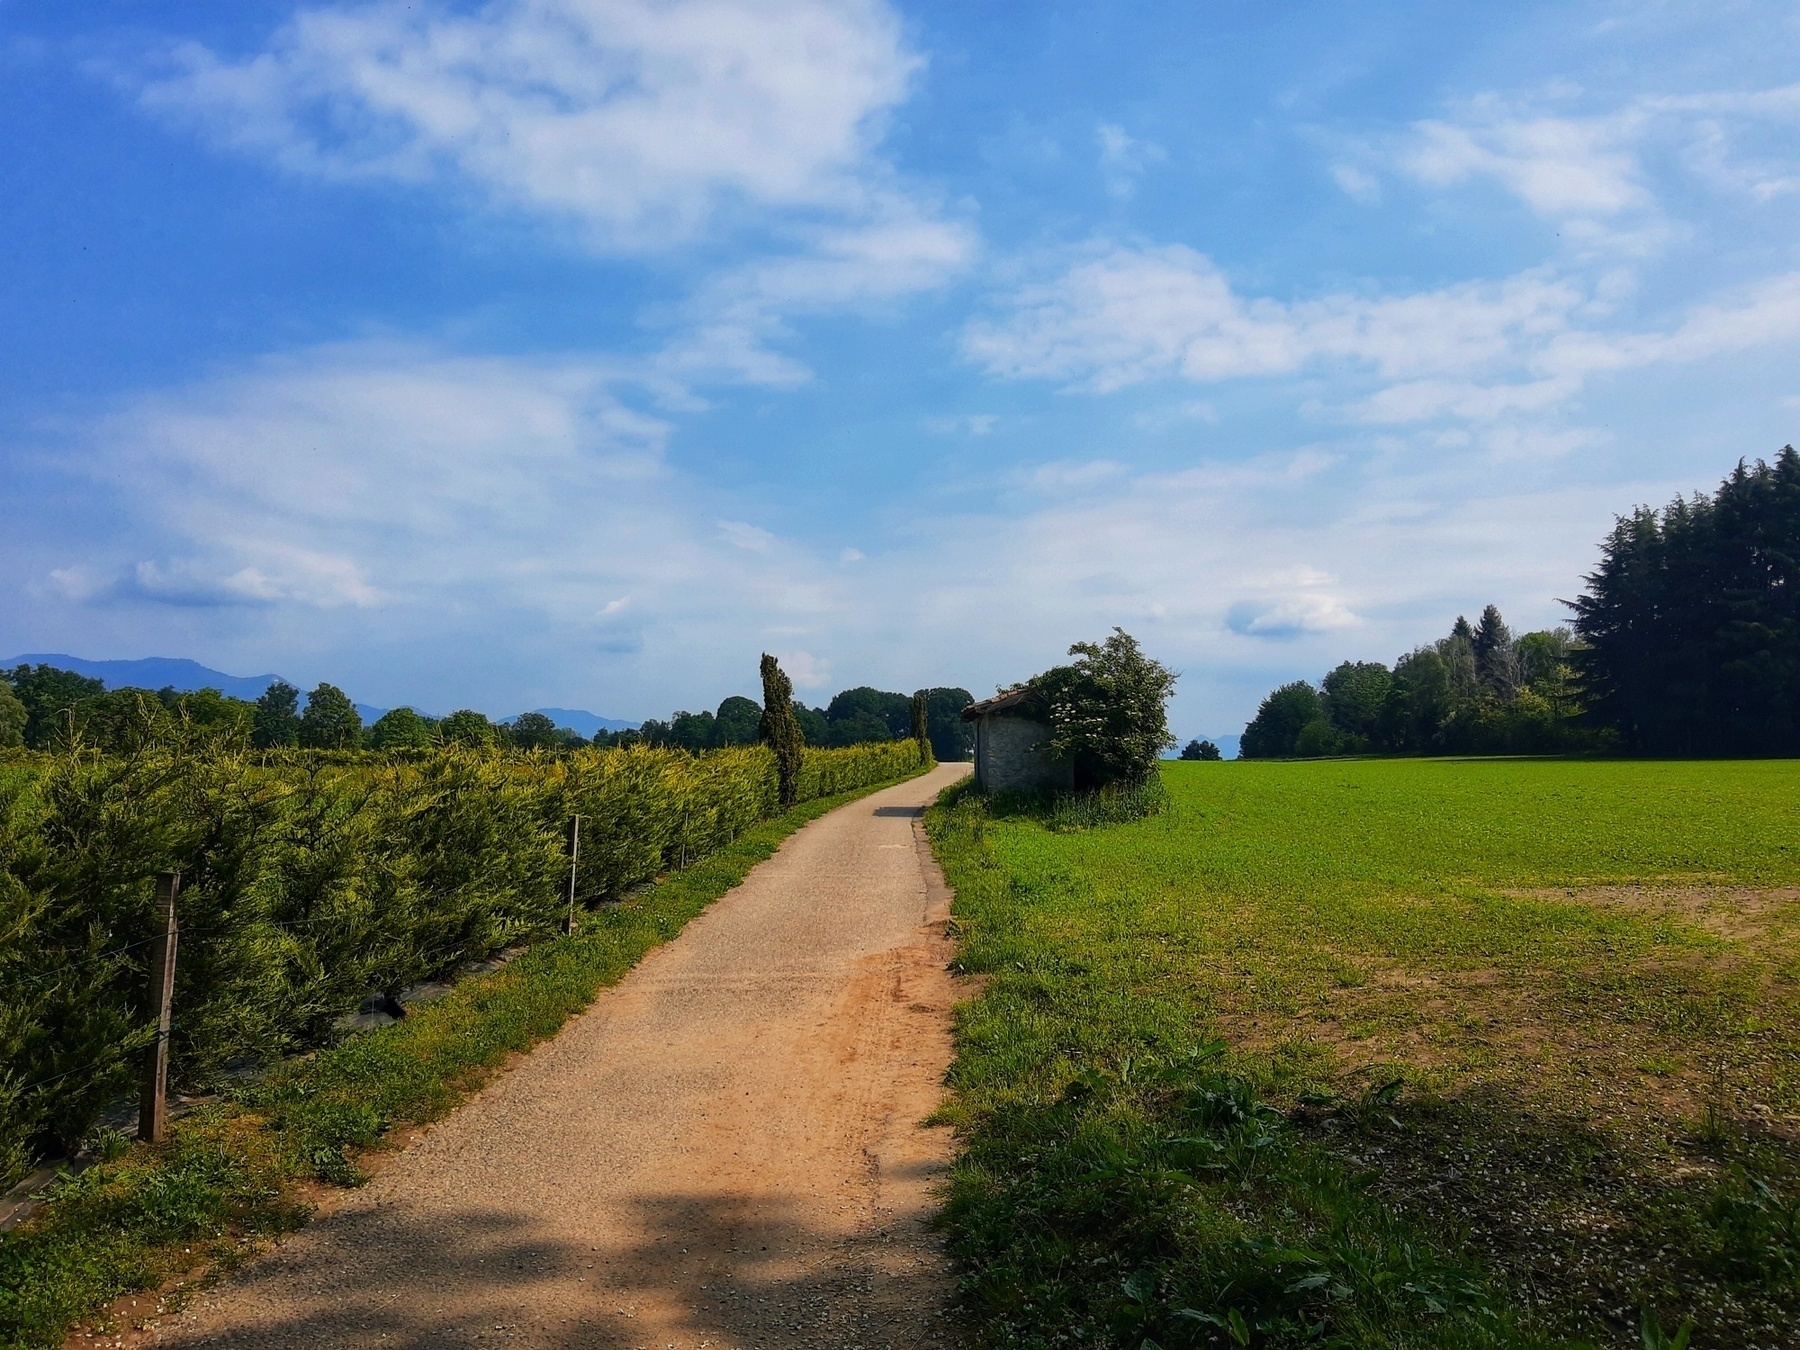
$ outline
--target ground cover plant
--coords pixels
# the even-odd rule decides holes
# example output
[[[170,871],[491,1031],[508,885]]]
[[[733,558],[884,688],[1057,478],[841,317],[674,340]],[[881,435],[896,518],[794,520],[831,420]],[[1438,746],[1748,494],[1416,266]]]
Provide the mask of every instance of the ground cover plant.
[[[227,1269],[266,1237],[305,1220],[305,1181],[355,1185],[362,1179],[359,1156],[381,1146],[395,1126],[438,1119],[517,1052],[550,1035],[646,954],[737,883],[798,827],[879,784],[812,800],[755,825],[713,855],[585,917],[576,936],[543,940],[496,973],[469,979],[399,1022],[279,1066],[273,1073],[174,1123],[166,1144],[129,1146],[117,1135],[100,1142],[109,1159],[61,1185],[45,1211],[0,1241],[0,1349],[58,1346],[70,1326],[124,1293],[156,1286],[183,1273]]]
[[[931,812],[930,829],[956,895],[962,966],[987,984],[960,1017],[950,1116],[963,1133],[947,1218],[978,1324],[992,1345],[1675,1345],[1690,1318],[1693,1346],[1800,1345],[1800,1009],[1800,766],[1789,762],[1360,761],[1165,765],[1166,803],[1149,818],[1079,829],[1047,809],[956,794]]]

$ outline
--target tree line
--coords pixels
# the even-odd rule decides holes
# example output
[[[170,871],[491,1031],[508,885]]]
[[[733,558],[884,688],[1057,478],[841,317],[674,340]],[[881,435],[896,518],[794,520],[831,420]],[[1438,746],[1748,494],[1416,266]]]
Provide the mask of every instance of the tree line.
[[[1513,636],[1496,606],[1488,605],[1475,626],[1459,615],[1447,636],[1401,656],[1391,669],[1381,662],[1342,662],[1316,686],[1302,680],[1283,685],[1265,698],[1239,743],[1242,759],[1310,757],[1377,752],[1394,754],[1535,753],[1574,748],[1594,741],[1593,734],[1572,719],[1580,707],[1572,662],[1573,634],[1562,627]]]
[[[912,696],[861,686],[837,693],[823,709],[790,698],[793,713],[807,746],[837,748],[913,737],[913,701],[923,697],[927,733],[935,758],[941,761],[967,760],[972,746],[973,731],[961,720],[961,712],[973,699],[968,690],[957,687],[928,688]],[[696,750],[755,743],[759,738],[764,705],[742,695],[726,698],[715,712],[677,711],[669,721],[647,720],[637,732],[610,733],[612,743],[635,737],[649,744]]]
[[[1659,511],[1643,506],[1616,521],[1581,597],[1569,602],[1572,625],[1513,636],[1495,605],[1488,605],[1475,626],[1460,616],[1446,637],[1401,656],[1391,669],[1380,662],[1343,662],[1315,686],[1302,680],[1283,685],[1264,699],[1240,742],[1243,758],[1304,757],[1359,753],[1536,753],[1584,749],[1684,755],[1800,755],[1800,455],[1789,445],[1770,462],[1740,463],[1714,494],[1676,500]]]
[[[1582,642],[1574,657],[1591,719],[1614,730],[1628,748],[1645,753],[1688,755],[1800,755],[1800,455],[1789,445],[1771,463],[1740,464],[1714,495],[1676,500],[1659,512],[1643,507],[1618,520],[1603,545],[1601,565],[1587,579],[1587,592],[1573,603],[1575,631]]]
[[[125,749],[141,733],[146,713],[161,713],[199,729],[238,737],[260,748],[395,750],[451,746],[554,750],[641,745],[697,751],[757,744],[763,706],[743,696],[727,697],[715,712],[676,712],[669,720],[649,720],[636,730],[597,732],[591,740],[535,711],[501,722],[468,708],[435,719],[406,706],[389,710],[367,726],[350,697],[337,686],[322,682],[307,695],[286,681],[276,681],[255,701],[236,699],[211,688],[188,692],[107,687],[98,679],[39,663],[0,672],[0,745],[45,749],[72,738],[101,750]],[[838,693],[826,708],[809,708],[795,700],[793,709],[808,745],[831,749],[912,737],[912,698],[863,686]],[[948,687],[923,690],[929,740],[937,759],[967,759],[972,738],[959,713],[972,699],[966,690]]]

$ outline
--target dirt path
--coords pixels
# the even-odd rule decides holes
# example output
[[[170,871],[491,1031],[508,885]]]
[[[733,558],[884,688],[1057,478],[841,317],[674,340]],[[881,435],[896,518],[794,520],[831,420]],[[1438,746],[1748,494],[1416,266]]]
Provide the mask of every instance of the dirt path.
[[[411,1145],[368,1186],[160,1330],[157,1340],[172,1345],[432,1347],[481,1344],[579,1348],[924,1347],[950,1344],[950,1279],[937,1239],[924,1227],[949,1147],[948,1131],[918,1126],[940,1100],[954,983],[946,971],[945,900],[916,825],[921,807],[967,767],[950,765],[837,810],[793,835],[777,854],[545,1045]]]

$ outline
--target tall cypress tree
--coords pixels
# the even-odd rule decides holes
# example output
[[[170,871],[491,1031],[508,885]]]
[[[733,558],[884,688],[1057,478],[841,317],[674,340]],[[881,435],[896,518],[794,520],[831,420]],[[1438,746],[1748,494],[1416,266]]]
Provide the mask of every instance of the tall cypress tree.
[[[922,762],[929,764],[934,761],[933,750],[929,732],[927,709],[927,696],[924,690],[919,690],[912,696],[910,708],[912,736],[918,745]]]
[[[779,800],[784,809],[796,802],[805,740],[793,707],[793,688],[790,680],[781,670],[775,657],[765,653],[761,657],[760,671],[763,691],[763,710],[759,725],[759,736],[773,751],[777,760]]]

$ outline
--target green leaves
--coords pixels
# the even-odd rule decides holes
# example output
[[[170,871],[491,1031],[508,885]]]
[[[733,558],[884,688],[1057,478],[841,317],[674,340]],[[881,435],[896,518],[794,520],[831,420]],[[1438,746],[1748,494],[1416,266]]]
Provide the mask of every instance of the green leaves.
[[[1694,1325],[1691,1319],[1684,1320],[1673,1335],[1666,1333],[1653,1310],[1647,1307],[1642,1310],[1640,1322],[1641,1342],[1645,1350],[1687,1350]]]
[[[695,755],[640,746],[542,759],[453,746],[383,761],[340,762],[313,754],[250,755],[219,739],[181,735],[122,756],[71,754],[45,763],[34,779],[0,794],[0,1115],[0,1185],[28,1167],[30,1138],[77,1143],[103,1106],[130,1088],[130,1053],[145,1042],[141,987],[153,876],[170,868],[183,873],[171,1072],[185,1090],[216,1083],[230,1062],[265,1062],[333,1040],[335,1021],[371,992],[394,992],[555,931],[567,908],[565,826],[571,814],[584,818],[577,899],[591,906],[718,851],[779,810],[776,757],[760,746]],[[793,789],[805,801],[893,779],[920,767],[920,746],[910,740],[839,750],[802,750]]]
[[[1153,774],[1161,751],[1175,743],[1167,727],[1166,704],[1174,689],[1176,674],[1144,654],[1135,639],[1117,627],[1103,644],[1076,643],[1068,650],[1079,659],[1072,665],[1047,671],[1030,682],[1048,706],[1053,731],[1051,749],[1074,762],[1078,788],[1141,783]]]

